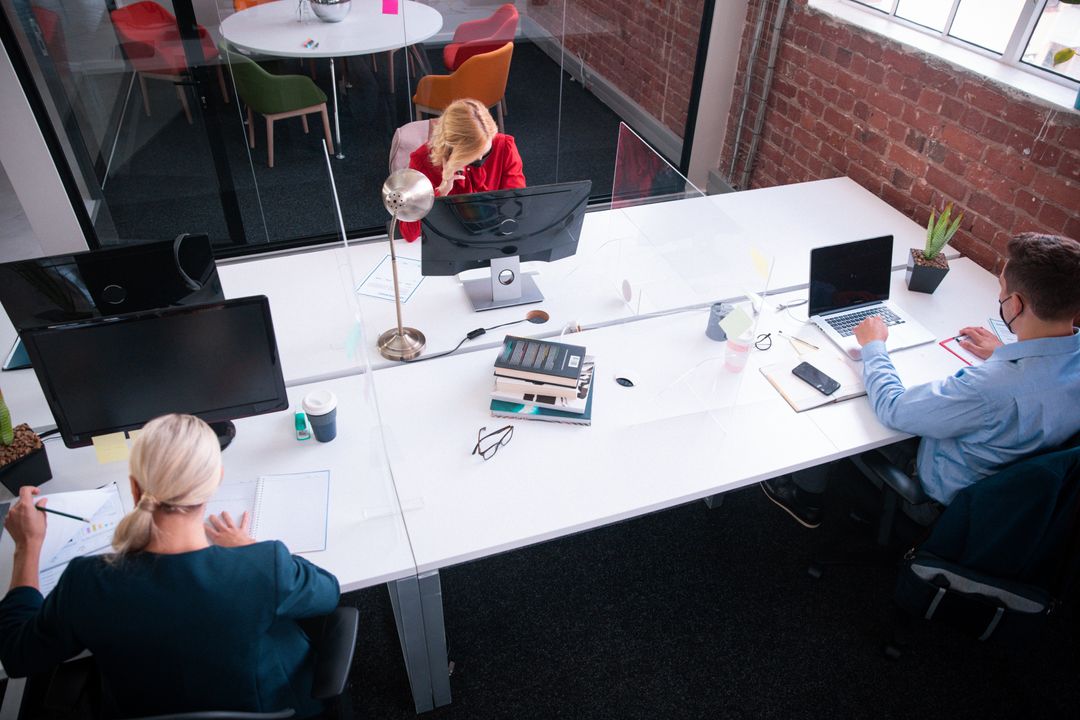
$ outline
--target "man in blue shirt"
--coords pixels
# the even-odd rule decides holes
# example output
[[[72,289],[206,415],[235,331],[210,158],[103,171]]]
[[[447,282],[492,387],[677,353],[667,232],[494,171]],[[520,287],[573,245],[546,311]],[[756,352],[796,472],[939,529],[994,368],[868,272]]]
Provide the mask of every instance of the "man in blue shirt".
[[[915,459],[913,469],[927,495],[944,507],[961,489],[995,473],[1017,460],[1060,446],[1080,429],[1080,334],[1073,324],[1080,315],[1080,242],[1068,238],[1028,233],[1013,238],[1008,245],[1008,260],[1000,276],[999,314],[1018,340],[1006,346],[984,328],[963,327],[961,345],[986,361],[977,367],[965,367],[951,377],[910,388],[903,386],[884,346],[889,330],[879,317],[870,317],[854,329],[862,350],[864,384],[878,419],[886,426],[922,437],[920,441],[907,441],[882,450],[900,466]],[[820,497],[825,488],[826,470],[822,467],[761,483],[766,496],[807,528],[820,525]]]

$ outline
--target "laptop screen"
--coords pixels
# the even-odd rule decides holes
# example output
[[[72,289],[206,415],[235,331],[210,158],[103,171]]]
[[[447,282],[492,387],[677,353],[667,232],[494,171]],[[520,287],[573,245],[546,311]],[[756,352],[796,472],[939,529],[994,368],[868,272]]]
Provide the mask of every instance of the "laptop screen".
[[[823,313],[887,300],[889,296],[893,237],[891,235],[812,249],[810,261],[810,286],[808,315],[812,317]]]

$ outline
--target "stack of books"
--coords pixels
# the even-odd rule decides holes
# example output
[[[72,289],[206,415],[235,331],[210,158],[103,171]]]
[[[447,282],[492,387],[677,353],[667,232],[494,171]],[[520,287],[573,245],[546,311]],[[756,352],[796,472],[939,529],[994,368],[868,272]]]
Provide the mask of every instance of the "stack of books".
[[[494,384],[490,409],[494,417],[590,425],[593,393],[594,359],[587,355],[584,347],[549,341],[506,336],[503,347],[495,363]]]

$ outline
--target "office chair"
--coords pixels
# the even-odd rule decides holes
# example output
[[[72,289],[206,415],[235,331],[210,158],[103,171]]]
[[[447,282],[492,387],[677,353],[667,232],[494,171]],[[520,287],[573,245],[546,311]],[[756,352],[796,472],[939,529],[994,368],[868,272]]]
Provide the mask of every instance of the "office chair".
[[[432,132],[432,120],[417,120],[401,126],[394,133],[391,143],[389,157],[389,172],[392,173],[397,170],[409,167],[410,155],[429,140]]]
[[[111,11],[110,17],[125,54],[132,65],[139,79],[145,114],[150,117],[150,107],[146,84],[146,78],[165,80],[173,83],[186,118],[190,125],[193,121],[184,86],[189,70],[175,15],[151,0],[140,1]],[[200,25],[198,29],[203,53],[208,64],[218,58],[218,52],[207,30]],[[214,65],[223,99],[228,103],[229,97],[220,64],[215,61]]]
[[[322,717],[344,720],[352,718],[351,701],[345,687],[354,657],[360,612],[354,607],[338,607],[329,615],[298,621],[308,635],[314,655],[314,671],[312,697],[322,701],[325,707]],[[98,682],[91,656],[74,663],[65,663],[56,669],[45,694],[45,706],[51,709],[69,710],[75,708],[87,690]],[[167,714],[141,718],[137,720],[276,720],[291,717],[296,713],[291,707],[272,712],[206,711]]]
[[[253,112],[262,114],[266,121],[268,167],[274,168],[274,123],[278,120],[300,116],[304,133],[308,132],[307,114],[320,113],[326,142],[330,153],[334,153],[334,145],[331,133],[327,109],[327,96],[309,77],[298,75],[274,75],[252,60],[231,47],[223,46],[226,51],[238,95],[247,107],[248,140],[250,148],[255,149],[255,136]]]
[[[942,620],[984,641],[993,639],[1004,644],[1020,644],[1034,635],[1056,603],[1070,594],[1080,569],[1080,432],[1059,448],[1018,462],[960,491],[930,529],[927,537],[904,555],[894,599],[897,610],[893,636],[884,646],[886,657],[899,658],[907,642],[904,633],[912,617]],[[820,578],[823,565],[896,563],[900,558],[892,542],[900,499],[915,504],[929,501],[918,481],[874,451],[853,459],[865,476],[881,482],[883,497],[873,553],[816,560],[808,572]]]
[[[497,123],[500,132],[504,132],[504,115],[501,101],[505,94],[514,45],[508,42],[497,50],[472,56],[449,75],[426,75],[419,80],[413,99],[418,115],[440,115],[451,102],[465,98],[474,98],[488,108],[498,106]]]

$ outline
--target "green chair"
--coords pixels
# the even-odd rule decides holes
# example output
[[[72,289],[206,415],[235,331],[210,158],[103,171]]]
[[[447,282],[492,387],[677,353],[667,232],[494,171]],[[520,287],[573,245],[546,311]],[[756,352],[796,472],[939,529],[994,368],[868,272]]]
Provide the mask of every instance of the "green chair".
[[[247,107],[248,139],[250,148],[255,149],[253,111],[262,114],[266,120],[268,151],[268,167],[274,167],[274,121],[297,116],[301,117],[304,133],[309,132],[307,115],[318,111],[321,115],[326,141],[330,152],[334,153],[334,148],[326,105],[327,97],[308,77],[300,75],[275,75],[268,72],[255,62],[230,47],[225,48],[238,95]]]

